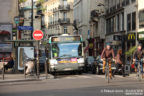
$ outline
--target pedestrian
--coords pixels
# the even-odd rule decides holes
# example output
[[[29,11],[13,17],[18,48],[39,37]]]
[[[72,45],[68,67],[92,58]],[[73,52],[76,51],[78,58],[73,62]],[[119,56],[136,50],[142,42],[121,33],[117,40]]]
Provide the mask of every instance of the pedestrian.
[[[13,68],[14,64],[14,61],[12,56],[10,54],[8,62],[5,66],[4,64],[4,69],[7,70],[10,68]]]
[[[117,72],[118,72],[119,69],[121,69],[123,77],[124,75],[124,64],[122,59],[123,59],[122,53],[122,49],[119,49],[117,52],[116,59],[116,63],[115,61],[116,65],[116,69],[113,73],[113,75]]]
[[[30,60],[25,63],[26,70],[25,74],[27,75],[31,73],[34,68],[34,61]]]

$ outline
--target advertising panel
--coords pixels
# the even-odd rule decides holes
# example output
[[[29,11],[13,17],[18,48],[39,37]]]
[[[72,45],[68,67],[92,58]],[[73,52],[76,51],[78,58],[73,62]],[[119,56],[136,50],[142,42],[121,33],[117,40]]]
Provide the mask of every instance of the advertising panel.
[[[32,59],[34,59],[34,47],[18,47],[18,70],[23,70],[24,68],[24,64],[28,61]]]

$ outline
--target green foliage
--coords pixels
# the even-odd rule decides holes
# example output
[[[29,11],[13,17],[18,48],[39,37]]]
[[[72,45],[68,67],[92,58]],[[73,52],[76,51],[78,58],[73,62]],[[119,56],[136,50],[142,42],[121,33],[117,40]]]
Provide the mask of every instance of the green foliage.
[[[131,56],[136,49],[138,47],[135,46],[133,47],[132,47],[125,53],[127,56]]]
[[[27,1],[28,0],[19,0],[19,3],[23,3]]]
[[[37,3],[37,4],[41,4],[41,6],[36,9],[38,10],[42,10],[43,13],[46,9],[45,7],[44,9],[43,2],[44,4],[45,0],[38,0]]]
[[[37,3],[43,4],[45,1],[46,0],[38,0]]]

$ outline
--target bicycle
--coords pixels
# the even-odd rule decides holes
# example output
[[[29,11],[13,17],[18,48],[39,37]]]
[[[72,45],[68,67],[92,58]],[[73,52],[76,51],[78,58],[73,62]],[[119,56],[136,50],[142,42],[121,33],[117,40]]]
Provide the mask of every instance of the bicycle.
[[[108,83],[110,83],[110,79],[112,79],[112,75],[110,78],[110,72],[108,60],[109,60],[111,59],[106,59],[106,60],[105,73],[105,79],[106,79]]]

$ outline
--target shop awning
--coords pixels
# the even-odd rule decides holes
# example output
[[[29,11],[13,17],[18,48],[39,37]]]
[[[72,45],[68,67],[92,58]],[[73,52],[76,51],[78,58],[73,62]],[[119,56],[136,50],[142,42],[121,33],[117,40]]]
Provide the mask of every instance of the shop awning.
[[[8,41],[4,41],[7,42],[35,42],[37,40],[6,40]]]
[[[1,32],[0,30],[0,35],[10,35],[10,32],[6,31],[7,30],[2,30]]]

